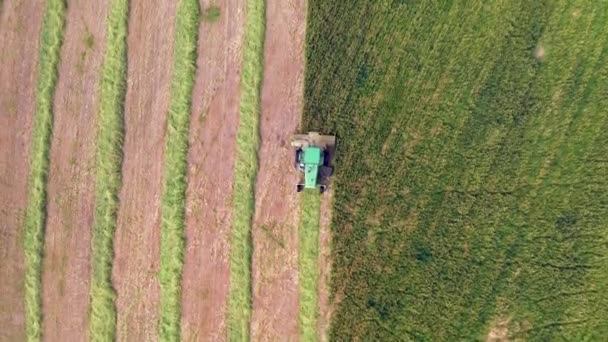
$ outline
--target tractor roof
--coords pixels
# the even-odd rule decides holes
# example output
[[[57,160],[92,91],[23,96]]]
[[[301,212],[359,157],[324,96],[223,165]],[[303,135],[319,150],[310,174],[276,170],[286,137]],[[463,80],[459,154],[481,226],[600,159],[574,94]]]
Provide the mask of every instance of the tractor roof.
[[[304,155],[303,162],[306,164],[317,164],[317,165],[321,164],[322,157],[321,154],[321,148],[314,146],[310,146],[303,149]]]
[[[319,166],[322,162],[322,153],[321,148],[314,146],[310,146],[303,149],[303,158],[302,160],[305,165],[305,188],[314,188],[317,186],[317,182]]]

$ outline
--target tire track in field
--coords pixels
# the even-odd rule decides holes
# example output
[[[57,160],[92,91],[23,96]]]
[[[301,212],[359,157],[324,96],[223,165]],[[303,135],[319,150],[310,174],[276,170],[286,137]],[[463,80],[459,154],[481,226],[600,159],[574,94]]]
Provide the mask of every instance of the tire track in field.
[[[240,78],[242,67],[242,48],[244,28],[244,2],[233,0],[202,1],[203,14],[213,5],[219,9],[220,15],[216,22],[203,21],[199,33],[197,72],[193,98],[188,169],[188,187],[186,197],[186,246],[182,285],[182,339],[186,341],[205,340],[226,340],[226,321],[230,271],[229,254],[229,242],[232,220],[231,215],[236,147],[236,133],[239,117]]]
[[[164,147],[173,59],[173,43],[175,36],[176,1],[155,0],[151,1],[134,0],[130,2],[128,44],[128,69],[124,119],[125,125],[124,153],[122,169],[122,185],[115,238],[115,250],[113,280],[117,296],[117,340],[158,341],[159,303],[159,283],[158,279],[162,184]]]
[[[42,1],[27,1],[5,0],[1,2],[0,17],[0,101],[0,163],[0,259],[0,321],[0,341],[25,341],[25,321],[24,292],[23,286],[25,273],[23,245],[23,215],[27,204],[28,178],[30,171],[29,159],[34,115],[34,102],[38,72],[39,33],[41,29],[44,5]]]
[[[54,101],[54,120],[51,144],[48,184],[47,222],[45,234],[45,251],[43,263],[43,334],[46,340],[88,340],[88,318],[90,309],[91,249],[91,232],[95,202],[94,185],[96,115],[99,101],[97,95],[106,38],[106,16],[109,4],[107,0],[90,3],[83,0],[71,1],[66,14],[66,23],[59,67],[59,76]]]

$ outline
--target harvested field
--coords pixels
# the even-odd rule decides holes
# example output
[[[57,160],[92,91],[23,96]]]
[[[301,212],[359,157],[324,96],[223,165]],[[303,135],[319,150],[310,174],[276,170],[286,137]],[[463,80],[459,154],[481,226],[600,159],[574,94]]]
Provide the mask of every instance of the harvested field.
[[[105,19],[109,1],[98,1],[93,4],[83,1],[72,1],[66,14],[65,40],[62,48],[58,82],[54,102],[54,126],[51,144],[48,186],[47,222],[45,236],[45,251],[43,268],[43,336],[50,340],[86,340],[88,335],[89,298],[91,271],[91,231],[94,207],[95,119],[98,108],[97,93],[99,85],[101,63],[104,52],[106,25]]]
[[[321,203],[319,228],[318,265],[319,269],[318,272],[319,276],[318,283],[318,307],[319,313],[317,325],[318,337],[319,341],[325,342],[329,340],[328,335],[334,303],[330,298],[331,254],[331,224],[333,200],[333,189],[324,194]]]
[[[117,340],[158,340],[159,305],[159,280],[160,209],[162,186],[164,141],[169,100],[169,92],[173,62],[173,46],[175,22],[175,2],[161,0],[149,1],[135,0],[130,3],[127,44],[128,48],[128,69],[124,119],[125,135],[123,151],[122,185],[115,240],[115,251],[113,281],[117,296]]]
[[[27,1],[3,0],[0,15],[0,89],[0,158],[0,259],[0,321],[0,341],[25,341],[24,274],[25,270],[23,246],[23,221],[27,198],[29,167],[29,156],[34,114],[34,102],[38,72],[37,67],[40,29],[42,24],[43,6],[42,1]]]
[[[240,82],[244,25],[244,1],[225,0],[216,2],[204,1],[202,5],[203,14],[214,5],[221,11],[217,21],[204,20],[200,28],[196,82],[193,94],[188,163],[188,184],[186,206],[186,248],[182,284],[182,339],[186,341],[209,340],[225,340],[227,335],[226,323],[230,270],[229,257],[229,242],[232,219],[232,199],[236,145],[236,131],[238,126]]]
[[[305,341],[315,341],[319,340],[319,332],[318,328],[319,316],[319,303],[318,282],[320,278],[319,273],[319,254],[321,201],[322,199],[317,191],[306,191],[301,198],[301,204],[302,212],[298,229],[298,244],[299,284],[299,331],[300,340]]]
[[[298,320],[299,292],[298,275],[298,239],[299,197],[295,191],[298,174],[292,171],[292,153],[289,143],[290,136],[298,129],[302,112],[306,5],[304,0],[268,2],[266,12],[266,34],[264,56],[264,74],[261,99],[259,169],[256,182],[255,199],[255,213],[253,227],[253,243],[254,247],[252,268],[253,306],[251,326],[251,339],[256,340],[295,340],[299,337]]]

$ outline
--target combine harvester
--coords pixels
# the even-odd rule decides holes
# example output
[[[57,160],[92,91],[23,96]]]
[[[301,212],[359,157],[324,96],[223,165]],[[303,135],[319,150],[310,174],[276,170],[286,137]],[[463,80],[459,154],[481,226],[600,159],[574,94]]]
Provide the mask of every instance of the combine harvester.
[[[300,181],[296,187],[297,193],[305,189],[319,189],[321,194],[326,190],[328,181],[333,172],[333,168],[330,164],[335,151],[336,140],[335,136],[321,135],[316,132],[309,132],[308,134],[294,135],[291,140],[291,145],[296,148],[295,153],[295,168],[304,174],[304,182]]]

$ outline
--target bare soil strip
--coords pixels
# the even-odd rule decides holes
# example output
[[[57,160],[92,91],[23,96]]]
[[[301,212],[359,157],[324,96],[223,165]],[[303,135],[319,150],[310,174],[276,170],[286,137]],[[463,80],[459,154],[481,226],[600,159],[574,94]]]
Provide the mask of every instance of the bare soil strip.
[[[113,279],[117,294],[117,341],[158,341],[158,320],[159,284],[157,275],[159,268],[160,205],[162,186],[162,173],[164,142],[173,57],[173,48],[176,2],[161,0],[133,0],[130,4],[128,47],[128,69],[125,108],[125,134],[123,167],[122,171],[123,179],[115,240],[115,253]]]
[[[100,77],[100,71],[105,43],[107,0],[92,3],[80,0],[70,2],[67,12],[64,43],[62,48],[58,82],[54,102],[54,124],[50,155],[50,166],[48,184],[47,224],[45,238],[45,256],[43,260],[43,334],[46,339],[57,341],[88,340],[88,323],[91,262],[91,230],[93,223],[94,204],[95,126],[98,103],[97,93]]]
[[[293,152],[289,145],[289,138],[298,128],[302,111],[306,6],[305,0],[288,0],[267,2],[264,74],[262,93],[260,128],[261,144],[259,155],[259,169],[256,185],[256,201],[253,234],[254,251],[253,256],[253,309],[251,327],[252,340],[298,340],[298,308],[299,304],[297,230],[300,213],[298,196],[294,189],[299,177],[293,170]]]
[[[25,335],[24,291],[23,287],[24,275],[23,232],[23,216],[26,205],[29,168],[29,156],[33,122],[36,87],[39,37],[44,7],[43,1],[29,1],[3,0],[0,16],[0,106],[0,256],[0,328],[0,341],[24,341]]]
[[[242,45],[244,26],[244,1],[230,0],[203,1],[201,5],[203,13],[212,5],[219,7],[220,15],[216,22],[206,21],[200,27],[196,82],[193,98],[188,161],[188,182],[186,212],[186,249],[182,285],[182,337],[184,341],[214,340],[226,340],[226,320],[230,270],[229,257],[229,245],[236,142],[239,114],[239,94],[242,59]]]

